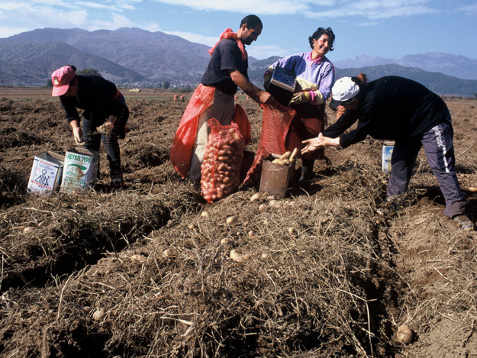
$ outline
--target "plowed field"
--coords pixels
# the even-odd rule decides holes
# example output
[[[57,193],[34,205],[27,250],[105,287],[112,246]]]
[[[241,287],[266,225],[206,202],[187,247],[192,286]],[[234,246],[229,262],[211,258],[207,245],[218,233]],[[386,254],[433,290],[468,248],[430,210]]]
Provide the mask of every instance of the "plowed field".
[[[0,357],[425,357],[477,357],[477,233],[462,232],[443,213],[443,197],[422,153],[408,192],[398,203],[384,201],[387,177],[381,170],[381,141],[368,139],[345,150],[326,149],[330,163],[315,163],[315,178],[304,186],[292,188],[286,198],[273,202],[266,196],[251,202],[256,187],[244,188],[215,204],[206,204],[190,183],[177,176],[168,159],[168,151],[186,102],[173,102],[175,93],[149,89],[136,93],[124,91],[131,113],[127,137],[120,142],[126,187],[117,191],[110,191],[105,154],[101,153],[101,176],[94,190],[74,194],[56,193],[46,197],[26,193],[26,188],[34,156],[48,150],[63,154],[74,143],[57,98],[51,98],[47,89],[16,89],[0,88]],[[464,189],[477,185],[477,99],[444,98],[452,113],[458,177]],[[252,124],[253,141],[248,149],[254,151],[260,133],[261,109],[241,94],[238,101],[245,109]],[[396,329],[405,323],[414,333],[409,345],[396,340]],[[474,223],[477,219],[477,195],[467,191],[469,214]],[[232,248],[244,256],[241,263],[229,258]],[[327,115],[333,123],[334,112]]]

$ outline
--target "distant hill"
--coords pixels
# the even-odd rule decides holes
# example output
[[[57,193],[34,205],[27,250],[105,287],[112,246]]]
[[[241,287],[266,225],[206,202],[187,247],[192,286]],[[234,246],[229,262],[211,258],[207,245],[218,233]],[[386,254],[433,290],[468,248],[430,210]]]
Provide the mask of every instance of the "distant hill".
[[[464,79],[472,79],[477,80],[477,60],[458,55],[434,52],[429,53],[408,55],[398,59],[393,59],[361,55],[350,59],[335,61],[335,66],[342,68],[353,68],[368,67],[387,64],[396,64],[407,67],[416,67],[429,72],[440,72],[452,76]]]
[[[6,82],[12,82],[11,85],[26,85],[41,86],[46,84],[52,71],[57,68],[65,64],[73,64],[78,68],[93,68],[99,71],[104,77],[120,83],[142,81],[146,78],[132,70],[117,64],[104,58],[84,52],[63,42],[38,42],[18,41],[11,39],[0,41],[0,72],[8,72],[14,79]],[[0,77],[0,83],[4,82]]]
[[[91,32],[78,29],[67,30],[46,28],[36,30],[9,37],[10,41],[19,42],[47,44],[53,41],[61,41],[88,55],[93,55],[105,59],[139,74],[151,83],[155,83],[166,80],[179,83],[184,79],[188,82],[198,82],[210,58],[207,46],[190,42],[177,36],[170,35],[160,32],[151,32],[133,28],[123,28],[115,31],[101,30]]]
[[[207,46],[191,42],[177,36],[169,35],[162,32],[150,32],[135,28],[124,28],[113,31],[106,30],[90,31],[79,29],[63,29],[45,28],[22,33],[5,39],[0,39],[0,86],[45,86],[53,69],[65,64],[73,64],[79,69],[96,69],[105,77],[122,86],[131,86],[156,87],[168,82],[173,86],[194,86],[199,82],[210,58]],[[365,72],[372,79],[391,74],[410,78],[420,82],[438,93],[472,96],[477,92],[477,81],[460,79],[449,75],[456,66],[472,74],[474,64],[471,60],[452,55],[438,54],[426,54],[426,62],[418,55],[405,56],[402,60],[416,65],[406,66],[395,64],[386,64],[388,59],[363,56],[351,62],[353,66],[340,66],[345,62],[337,62],[337,77]],[[261,60],[249,57],[249,76],[254,83],[262,87],[264,70],[280,57],[272,57]],[[429,72],[416,67],[433,67],[440,65],[445,73]],[[372,62],[371,66],[355,66]]]
[[[385,76],[394,75],[411,79],[421,83],[433,91],[440,94],[455,95],[461,95],[472,96],[477,93],[477,80],[466,80],[450,76],[437,72],[429,72],[413,67],[409,67],[392,64],[349,69],[337,69],[336,74],[337,78],[344,76],[353,76],[361,72],[365,73],[367,76],[369,81]]]

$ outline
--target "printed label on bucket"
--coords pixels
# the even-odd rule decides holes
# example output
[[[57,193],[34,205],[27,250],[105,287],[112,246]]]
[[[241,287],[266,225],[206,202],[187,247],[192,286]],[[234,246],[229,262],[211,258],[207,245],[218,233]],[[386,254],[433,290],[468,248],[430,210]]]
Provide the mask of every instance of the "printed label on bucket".
[[[391,159],[394,146],[395,145],[383,145],[382,150],[382,171],[386,173],[390,173],[392,165],[391,164]]]
[[[54,163],[43,159],[39,157],[35,156],[34,161],[27,188],[29,192],[45,193],[49,193],[57,189],[61,175],[62,167],[58,163]]]
[[[87,153],[70,152],[66,151],[63,178],[61,185],[61,191],[71,191],[84,189],[91,185],[95,182],[97,174],[98,154],[93,152]]]

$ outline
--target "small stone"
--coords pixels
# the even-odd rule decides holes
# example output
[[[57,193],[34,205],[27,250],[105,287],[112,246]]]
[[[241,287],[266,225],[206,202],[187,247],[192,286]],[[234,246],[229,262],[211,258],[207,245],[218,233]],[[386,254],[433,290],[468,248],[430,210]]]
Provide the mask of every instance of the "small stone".
[[[206,211],[202,211],[201,216],[201,217],[208,218],[209,216],[208,212]]]
[[[296,230],[294,229],[296,228],[290,227],[289,226],[287,230],[290,235],[294,235]]]
[[[269,205],[273,208],[279,208],[281,207],[281,203],[277,200],[270,200]]]
[[[255,233],[251,230],[251,231],[248,232],[248,237],[251,239],[255,239],[256,237]]]
[[[266,209],[266,205],[265,204],[261,204],[258,209],[260,210],[258,211],[264,211]]]
[[[26,234],[30,233],[35,229],[32,227],[26,227],[23,229],[23,233]]]

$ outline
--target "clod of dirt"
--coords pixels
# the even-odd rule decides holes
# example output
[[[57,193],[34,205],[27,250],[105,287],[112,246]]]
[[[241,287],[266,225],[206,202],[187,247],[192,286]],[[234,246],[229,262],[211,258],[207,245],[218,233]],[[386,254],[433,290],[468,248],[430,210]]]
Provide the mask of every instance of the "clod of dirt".
[[[412,342],[414,335],[413,331],[406,325],[405,324],[400,326],[399,327],[396,334],[396,341],[403,344],[408,344]]]

